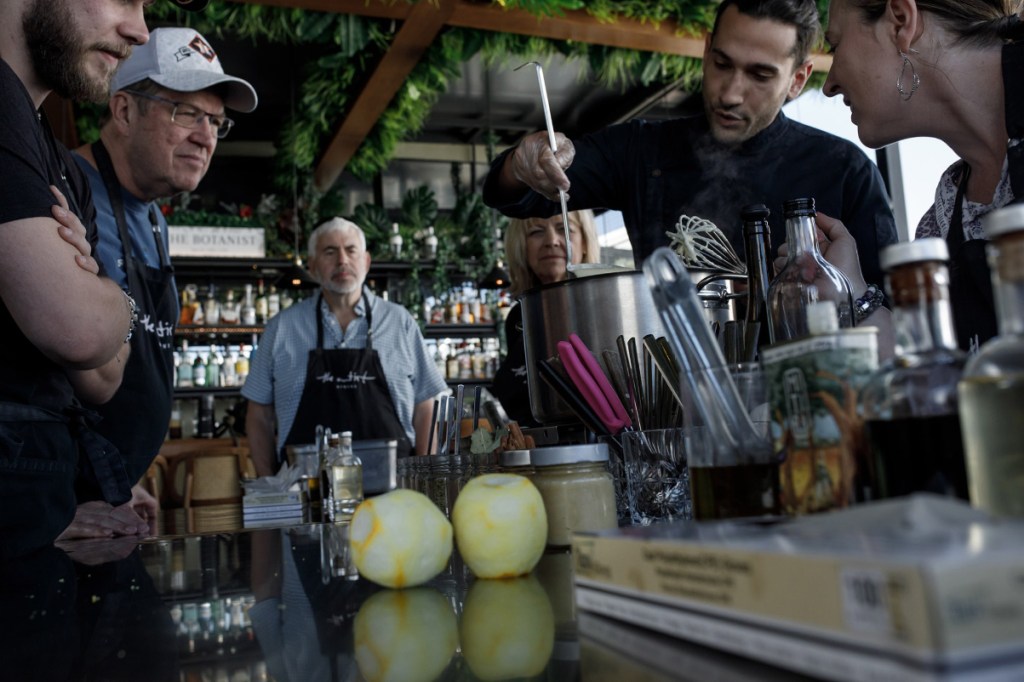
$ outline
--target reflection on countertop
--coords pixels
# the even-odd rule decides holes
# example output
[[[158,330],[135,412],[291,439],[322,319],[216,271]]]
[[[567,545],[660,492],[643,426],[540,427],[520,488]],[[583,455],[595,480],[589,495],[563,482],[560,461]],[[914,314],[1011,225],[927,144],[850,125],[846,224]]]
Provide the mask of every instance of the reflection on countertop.
[[[715,672],[723,679],[793,679],[793,675],[673,640],[647,631],[575,612],[570,553],[546,553],[532,575],[512,580],[474,580],[456,553],[443,573],[423,587],[399,591],[386,590],[358,578],[347,559],[346,525],[306,524],[280,528],[215,530],[210,525],[200,535],[166,524],[173,535],[137,540],[89,541],[46,550],[0,566],[0,667],[4,680],[272,680],[296,682],[339,680],[614,680],[706,679]],[[678,666],[685,659],[703,673],[688,677]]]

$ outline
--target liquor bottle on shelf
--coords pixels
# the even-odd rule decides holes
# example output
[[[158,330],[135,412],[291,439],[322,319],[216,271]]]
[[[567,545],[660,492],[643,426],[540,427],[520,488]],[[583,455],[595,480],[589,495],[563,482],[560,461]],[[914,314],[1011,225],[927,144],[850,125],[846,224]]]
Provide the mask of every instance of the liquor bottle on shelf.
[[[188,351],[188,344],[187,340],[182,340],[181,357],[181,361],[178,368],[177,381],[178,388],[191,388],[195,385],[194,378],[193,359]]]
[[[205,324],[212,325],[219,325],[221,316],[221,307],[220,303],[215,296],[215,286],[211,283],[208,288],[207,297],[203,306],[204,318]]]
[[[181,306],[179,320],[179,324],[184,325],[194,324],[193,319],[195,310],[194,306],[196,295],[196,290],[195,285],[187,285],[181,289]]]
[[[264,281],[261,277],[257,283],[257,290],[254,305],[257,324],[265,324],[268,318],[268,305],[267,298],[264,286]]]
[[[243,385],[247,377],[249,370],[249,357],[248,352],[244,346],[239,349],[238,357],[235,364],[235,369],[237,385],[239,386]]]
[[[206,386],[211,387],[217,387],[222,385],[220,381],[221,367],[223,360],[222,356],[217,351],[215,347],[211,346],[206,368]]]
[[[424,247],[422,257],[427,260],[432,260],[437,257],[438,239],[436,235],[434,226],[428,226],[426,235],[424,239]]]
[[[226,296],[226,300],[221,309],[220,320],[221,324],[228,326],[238,325],[240,321],[240,308],[239,304],[235,299],[235,293],[233,289],[228,289]]]
[[[253,287],[251,283],[246,283],[244,287],[245,292],[240,312],[240,324],[247,326],[254,326],[257,322],[257,314],[253,299]]]
[[[458,352],[455,346],[453,344],[450,348],[449,354],[446,359],[446,370],[444,375],[447,380],[457,380],[459,377],[459,363]]]
[[[363,501],[363,483],[362,462],[352,451],[352,434],[349,430],[337,434],[332,434],[321,479],[323,492],[327,497],[324,503],[324,510],[328,520],[336,522],[352,514],[357,506]]]
[[[433,359],[436,368],[442,377],[446,377],[446,359],[442,352],[440,342],[434,344],[434,350]]]
[[[285,310],[292,306],[295,300],[290,292],[286,289],[281,293],[280,300],[280,310]]]
[[[403,243],[403,239],[399,231],[399,225],[397,222],[392,224],[392,232],[389,241],[389,252],[392,259],[396,260],[400,259]]]
[[[971,500],[974,505],[999,516],[1024,517],[1024,497],[1021,493],[1021,482],[1024,478],[1024,422],[1021,418],[1024,401],[1024,204],[1014,204],[991,213],[983,219],[986,235],[991,241],[988,247],[988,258],[992,276],[998,325],[998,335],[981,346],[979,352],[968,360],[959,388],[960,410]]]
[[[269,292],[267,296],[267,312],[268,318],[274,316],[280,312],[281,308],[281,297],[275,285],[271,284],[269,287]]]
[[[227,357],[225,357],[220,369],[220,385],[226,387],[233,387],[238,385],[236,370],[237,352],[230,349],[226,349]]]
[[[206,386],[206,364],[201,353],[197,353],[193,365],[193,382],[195,387],[202,387]]]
[[[770,344],[771,326],[768,311],[768,290],[774,270],[770,260],[771,246],[770,242],[769,209],[763,204],[754,204],[743,207],[741,214],[745,244],[745,252],[747,268],[747,302],[744,322],[748,325],[759,324],[758,347]]]
[[[924,491],[968,499],[966,473],[959,418],[956,387],[967,359],[958,348],[949,295],[948,248],[941,238],[928,238],[895,244],[883,250],[879,258],[886,275],[886,288],[893,305],[892,316],[897,353],[869,379],[860,394],[860,411],[865,420],[871,455],[861,488],[866,499],[877,499]]]
[[[815,205],[812,197],[785,201],[784,206],[788,251],[786,263],[769,287],[768,294],[769,317],[772,343],[809,336],[807,324],[807,307],[815,301],[830,300],[835,303],[840,329],[853,327],[853,298],[849,282],[843,273],[825,260],[820,253],[816,242]]]

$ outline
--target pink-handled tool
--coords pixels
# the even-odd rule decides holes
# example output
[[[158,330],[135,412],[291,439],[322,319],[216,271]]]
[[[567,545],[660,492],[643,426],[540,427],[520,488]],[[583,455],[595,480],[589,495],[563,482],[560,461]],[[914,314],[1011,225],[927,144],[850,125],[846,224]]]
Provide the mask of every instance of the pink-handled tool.
[[[611,434],[616,436],[628,423],[628,416],[625,421],[616,415],[615,411],[596,381],[591,375],[575,347],[569,341],[559,341],[556,346],[564,369],[586,402]]]
[[[590,375],[595,381],[611,407],[617,419],[623,422],[625,428],[630,428],[632,424],[629,416],[618,394],[611,384],[597,360],[580,337],[576,333],[571,333],[569,339]]]

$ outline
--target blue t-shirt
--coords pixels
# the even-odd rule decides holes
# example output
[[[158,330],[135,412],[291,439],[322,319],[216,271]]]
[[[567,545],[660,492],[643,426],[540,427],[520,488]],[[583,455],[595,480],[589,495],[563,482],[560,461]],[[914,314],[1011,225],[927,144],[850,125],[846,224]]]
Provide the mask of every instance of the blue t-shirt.
[[[77,154],[72,155],[87,178],[92,190],[93,203],[96,209],[96,220],[98,228],[98,243],[94,248],[94,255],[106,271],[106,275],[116,282],[123,288],[127,287],[122,245],[108,192],[100,174],[87,160]],[[133,256],[156,270],[162,266],[150,216],[151,206],[156,216],[165,253],[169,253],[169,241],[167,224],[165,218],[152,202],[143,202],[122,188],[121,194],[125,210],[125,215]]]

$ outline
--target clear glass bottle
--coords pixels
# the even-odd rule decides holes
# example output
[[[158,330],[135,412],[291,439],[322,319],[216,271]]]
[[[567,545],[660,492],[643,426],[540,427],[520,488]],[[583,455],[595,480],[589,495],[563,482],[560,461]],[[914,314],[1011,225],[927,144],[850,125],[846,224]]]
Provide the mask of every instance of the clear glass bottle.
[[[768,305],[772,343],[809,336],[807,325],[807,307],[812,302],[826,300],[835,302],[840,328],[853,327],[853,298],[850,285],[845,275],[823,258],[819,251],[816,240],[815,207],[813,198],[787,200],[784,204],[788,251],[786,263],[768,289]]]
[[[987,237],[991,240],[988,249],[998,320],[998,336],[986,342],[967,364],[959,386],[960,410],[971,500],[974,505],[999,516],[1024,517],[1024,421],[1021,417],[1024,412],[1024,205],[1016,204],[993,212],[983,219]]]
[[[194,386],[199,387],[206,386],[206,363],[202,355],[197,352],[193,364],[193,380]]]
[[[253,297],[253,287],[251,283],[247,283],[243,286],[245,292],[240,310],[239,319],[241,324],[247,326],[254,326],[257,322],[257,314]]]
[[[929,238],[895,244],[883,250],[880,258],[893,311],[892,317],[896,343],[895,356],[872,375],[860,393],[859,410],[864,419],[870,450],[866,471],[857,473],[857,493],[864,500],[884,498],[924,491],[968,499],[966,472],[961,436],[956,388],[967,358],[958,348],[949,294],[948,249],[943,239]]]
[[[354,513],[355,509],[363,500],[363,480],[362,463],[352,450],[352,434],[349,430],[337,434],[332,434],[322,477],[322,491],[328,496],[323,506],[329,521],[337,522]]]
[[[770,260],[771,244],[769,220],[770,210],[763,204],[754,204],[743,207],[741,214],[745,244],[745,257],[747,269],[747,302],[745,316],[745,321],[748,326],[755,324],[759,325],[758,340],[758,347],[771,343],[770,317],[768,311],[768,291],[774,270]]]
[[[181,361],[178,367],[176,386],[180,388],[191,388],[195,385],[194,380],[193,364],[194,360],[190,355],[188,348],[188,341],[183,338],[181,349]]]
[[[217,387],[222,385],[220,381],[221,367],[223,363],[223,358],[214,346],[211,346],[206,369],[206,386],[211,387]]]

